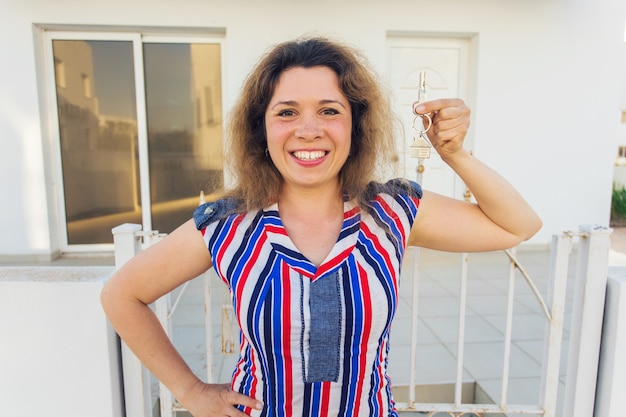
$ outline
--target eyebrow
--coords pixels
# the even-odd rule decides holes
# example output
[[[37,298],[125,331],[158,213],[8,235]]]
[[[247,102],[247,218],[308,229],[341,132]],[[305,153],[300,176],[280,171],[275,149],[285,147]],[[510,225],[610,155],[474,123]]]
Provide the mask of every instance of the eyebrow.
[[[317,102],[320,104],[337,104],[344,108],[345,110],[346,106],[343,103],[338,100],[330,99],[324,99]],[[269,108],[272,109],[279,105],[294,106],[298,104],[298,102],[296,101],[290,100],[287,100],[283,101],[279,101]]]

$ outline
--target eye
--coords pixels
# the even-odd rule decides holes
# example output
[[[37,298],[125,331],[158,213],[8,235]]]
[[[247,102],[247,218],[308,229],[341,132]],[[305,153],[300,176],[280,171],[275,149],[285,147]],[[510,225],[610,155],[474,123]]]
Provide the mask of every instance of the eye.
[[[331,108],[327,108],[323,110],[322,109],[322,114],[329,115],[335,115],[339,114],[339,111],[337,109]]]
[[[284,109],[286,110],[280,110],[282,111],[278,112],[278,116],[285,117],[290,117],[295,115],[295,111],[288,109]]]

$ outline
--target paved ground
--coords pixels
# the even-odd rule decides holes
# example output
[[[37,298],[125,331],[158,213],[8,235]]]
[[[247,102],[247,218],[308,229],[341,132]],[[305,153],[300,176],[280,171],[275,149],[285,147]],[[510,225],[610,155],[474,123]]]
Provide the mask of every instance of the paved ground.
[[[613,228],[613,232],[611,236],[611,249],[617,252],[621,253],[626,254],[626,227],[616,227],[618,228]]]

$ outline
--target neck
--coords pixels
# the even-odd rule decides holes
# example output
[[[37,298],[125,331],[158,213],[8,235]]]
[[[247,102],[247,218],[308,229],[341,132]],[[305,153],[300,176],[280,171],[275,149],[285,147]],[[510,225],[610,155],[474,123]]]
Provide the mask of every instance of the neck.
[[[343,213],[343,194],[339,184],[331,187],[327,187],[312,189],[295,189],[284,184],[279,197],[279,209],[282,211],[288,210],[293,213],[298,213],[311,218],[320,217],[324,218],[332,215],[338,212]]]

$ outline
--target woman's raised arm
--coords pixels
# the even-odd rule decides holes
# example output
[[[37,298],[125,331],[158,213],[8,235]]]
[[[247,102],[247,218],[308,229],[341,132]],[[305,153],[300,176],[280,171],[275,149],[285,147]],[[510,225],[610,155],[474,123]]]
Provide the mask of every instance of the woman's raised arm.
[[[419,212],[410,236],[409,244],[440,250],[453,251],[483,251],[510,248],[533,236],[540,228],[542,224],[541,220],[520,194],[503,177],[471,155],[463,147],[463,142],[469,126],[469,109],[461,99],[442,99],[424,103],[416,107],[418,113],[430,113],[433,121],[428,136],[439,155],[460,177],[476,199],[476,203],[470,203],[449,198],[425,191],[419,207]]]

